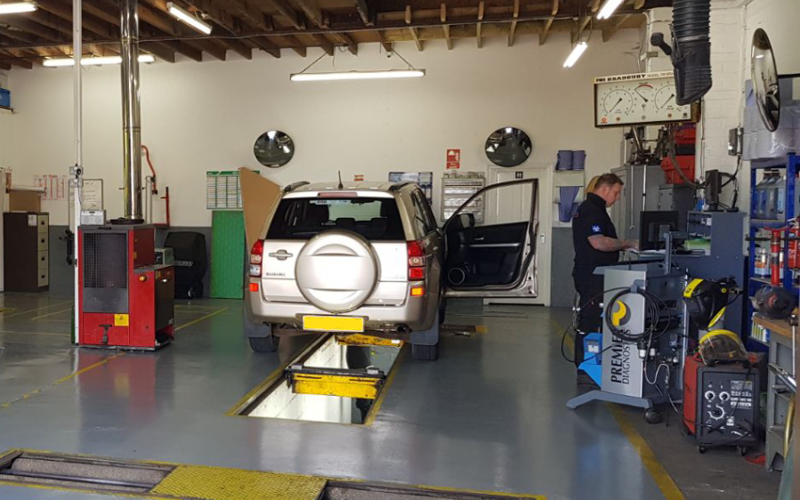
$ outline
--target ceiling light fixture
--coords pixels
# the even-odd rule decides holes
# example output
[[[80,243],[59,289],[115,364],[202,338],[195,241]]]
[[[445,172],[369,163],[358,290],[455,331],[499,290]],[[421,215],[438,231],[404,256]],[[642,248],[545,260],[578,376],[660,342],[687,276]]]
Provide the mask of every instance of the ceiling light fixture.
[[[408,69],[371,70],[367,71],[355,70],[340,72],[329,72],[307,73],[308,70],[323,58],[326,54],[324,53],[299,73],[290,74],[290,80],[296,82],[347,80],[384,79],[415,78],[426,76],[426,70],[414,68],[409,62],[398,53],[394,51],[397,56],[408,65]]]
[[[625,0],[606,0],[597,15],[597,18],[601,20],[605,19],[609,19],[611,16],[623,2]]]
[[[568,57],[565,61],[563,65],[564,68],[570,68],[574,66],[574,65],[588,47],[588,43],[586,41],[582,41],[575,45],[572,51]]]
[[[366,71],[333,72],[323,73],[299,73],[290,75],[290,80],[299,82],[308,81],[350,80],[369,79],[413,78],[425,76],[425,70],[388,70]]]
[[[168,2],[166,3],[168,13],[180,21],[188,25],[198,31],[207,35],[212,32],[212,26],[209,24],[199,19],[194,15],[186,10],[176,5],[172,2]]]
[[[28,1],[23,2],[0,3],[0,14],[6,14],[25,13],[37,11],[38,7],[36,3]]]
[[[111,65],[114,64],[121,64],[122,60],[121,56],[108,56],[104,57],[99,57],[81,58],[81,66]],[[74,58],[53,58],[51,59],[45,59],[42,64],[47,67],[61,67],[74,66]],[[155,56],[148,54],[143,54],[138,57],[139,63],[151,63],[155,62]]]

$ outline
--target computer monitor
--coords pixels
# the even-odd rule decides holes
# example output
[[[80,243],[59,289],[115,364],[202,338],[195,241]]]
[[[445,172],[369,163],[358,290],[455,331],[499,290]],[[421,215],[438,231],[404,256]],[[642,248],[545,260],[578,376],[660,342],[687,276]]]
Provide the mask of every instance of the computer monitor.
[[[679,215],[677,211],[642,211],[640,218],[640,232],[639,247],[640,251],[649,250],[660,250],[665,248],[665,242],[663,238],[663,233],[671,231],[677,231],[679,223]]]

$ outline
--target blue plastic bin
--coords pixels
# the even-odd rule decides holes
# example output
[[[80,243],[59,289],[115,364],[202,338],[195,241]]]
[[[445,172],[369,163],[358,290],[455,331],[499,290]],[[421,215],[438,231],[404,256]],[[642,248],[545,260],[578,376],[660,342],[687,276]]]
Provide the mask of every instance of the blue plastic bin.
[[[0,106],[10,108],[11,106],[11,94],[9,90],[4,89],[0,88]]]

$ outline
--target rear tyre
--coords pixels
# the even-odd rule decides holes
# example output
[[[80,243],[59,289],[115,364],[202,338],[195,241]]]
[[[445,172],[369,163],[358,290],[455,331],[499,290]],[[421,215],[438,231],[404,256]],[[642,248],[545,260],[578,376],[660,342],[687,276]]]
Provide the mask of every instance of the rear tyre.
[[[272,353],[278,350],[280,338],[274,335],[270,335],[265,337],[249,337],[249,343],[252,350],[258,353]]]
[[[447,301],[444,297],[440,299],[438,314],[438,319],[439,325],[441,325],[445,323],[446,310],[447,305]]]
[[[439,356],[439,351],[438,344],[434,345],[424,345],[412,344],[412,356],[415,360],[424,361],[436,361]]]

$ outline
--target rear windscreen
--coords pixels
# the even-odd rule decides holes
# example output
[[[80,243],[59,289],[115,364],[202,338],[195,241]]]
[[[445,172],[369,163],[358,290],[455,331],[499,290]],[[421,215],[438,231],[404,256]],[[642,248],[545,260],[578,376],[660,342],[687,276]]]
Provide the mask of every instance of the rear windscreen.
[[[267,234],[267,239],[308,239],[326,230],[336,229],[353,231],[372,241],[406,240],[395,198],[359,198],[318,199],[310,198],[282,199]]]

